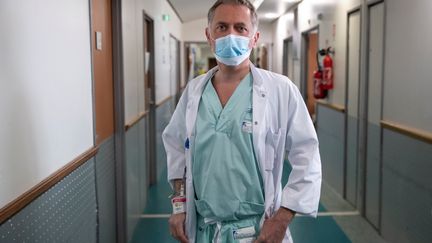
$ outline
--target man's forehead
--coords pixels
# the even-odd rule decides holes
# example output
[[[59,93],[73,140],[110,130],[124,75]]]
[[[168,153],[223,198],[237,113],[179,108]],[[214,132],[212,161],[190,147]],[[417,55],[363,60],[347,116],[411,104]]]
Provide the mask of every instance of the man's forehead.
[[[246,25],[251,24],[251,16],[250,9],[247,7],[243,5],[226,4],[222,4],[215,9],[215,13],[213,19],[213,23],[227,23],[244,24]]]
[[[219,25],[227,25],[231,24],[238,25],[247,25],[248,23],[248,21],[228,21],[220,20],[218,21],[213,21],[214,24]]]

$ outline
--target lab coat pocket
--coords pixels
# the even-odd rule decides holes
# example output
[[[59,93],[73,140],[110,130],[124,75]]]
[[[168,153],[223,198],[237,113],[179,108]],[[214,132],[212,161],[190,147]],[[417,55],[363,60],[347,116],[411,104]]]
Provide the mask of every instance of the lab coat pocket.
[[[278,149],[282,133],[281,132],[282,129],[280,129],[276,132],[273,132],[270,128],[267,132],[266,136],[265,151],[265,170],[269,171],[273,170],[274,165],[275,161],[278,157],[278,153],[279,153]]]
[[[193,117],[193,113],[192,115],[193,110],[192,108],[194,104],[194,102],[190,100],[187,104],[186,108],[185,115],[186,118],[191,117]],[[186,130],[189,135],[190,133],[191,132],[193,127],[192,126],[192,122],[187,122],[185,121],[186,126]]]

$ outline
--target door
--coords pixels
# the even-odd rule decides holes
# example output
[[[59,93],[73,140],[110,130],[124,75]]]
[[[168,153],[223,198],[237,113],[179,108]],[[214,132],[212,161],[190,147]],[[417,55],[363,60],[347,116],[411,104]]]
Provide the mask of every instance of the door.
[[[156,151],[156,131],[155,120],[156,122],[155,113],[155,81],[154,54],[154,25],[153,21],[149,16],[144,13],[143,16],[143,22],[144,58],[144,78],[145,100],[145,109],[148,116],[148,121],[146,131],[148,135],[147,138],[147,145],[148,181],[148,185],[152,185],[156,183],[157,178]]]
[[[355,207],[357,203],[357,183],[358,163],[357,159],[358,151],[358,138],[359,116],[359,91],[360,69],[360,10],[348,13],[347,60],[347,91],[346,106],[347,110],[346,117],[346,173],[346,187],[345,196],[348,202],[350,202]]]
[[[368,60],[367,64],[368,76],[367,75],[368,91],[367,122],[366,169],[365,214],[367,219],[377,228],[379,228],[380,201],[381,175],[381,160],[380,156],[381,146],[381,128],[380,123],[381,119],[382,99],[383,62],[384,38],[384,3],[380,2],[369,6],[369,13],[368,26],[369,30],[368,43]]]
[[[319,33],[318,35],[319,25],[302,33],[302,41],[301,45],[302,51],[301,58],[302,56],[301,71],[301,78],[300,89],[301,93],[305,100],[306,105],[310,115],[313,121],[315,120],[315,98],[313,94],[313,88],[314,90],[313,81],[313,72],[317,69],[317,65],[316,54],[318,50],[319,41]]]
[[[307,68],[307,100],[306,104],[310,115],[313,119],[315,116],[315,104],[316,100],[313,94],[314,87],[313,80],[313,75],[314,71],[318,69],[317,65],[316,54],[318,51],[318,35],[317,31],[313,31],[308,34],[307,39],[308,37],[307,46],[307,63],[308,61]]]
[[[114,112],[113,69],[112,51],[111,10],[111,6],[110,1],[100,0],[92,0],[92,29],[94,30],[92,34],[92,55],[93,65],[94,85],[95,119],[95,129],[96,133],[95,138],[96,145],[99,145],[114,134]]]
[[[294,56],[293,41],[291,37],[288,41],[287,46],[287,75],[290,80],[294,80]]]

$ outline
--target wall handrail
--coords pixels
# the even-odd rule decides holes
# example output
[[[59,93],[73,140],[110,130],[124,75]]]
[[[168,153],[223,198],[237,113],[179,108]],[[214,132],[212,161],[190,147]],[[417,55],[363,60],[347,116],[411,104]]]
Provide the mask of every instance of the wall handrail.
[[[149,111],[150,110],[145,110],[147,111],[141,112],[134,118],[128,123],[125,126],[125,131],[127,131],[132,127],[135,125],[145,117],[148,115]],[[166,98],[159,103],[155,104],[156,108],[160,107],[162,105],[173,98],[173,96],[170,96]]]
[[[55,172],[33,187],[2,208],[0,210],[0,225],[23,209],[24,208],[38,197],[47,191],[60,181],[97,154],[99,147],[92,147]]]
[[[420,140],[430,144],[432,144],[432,133],[430,132],[414,128],[404,125],[400,124],[390,121],[381,120],[381,122],[380,122],[383,127],[396,132],[409,136],[418,140]]]
[[[155,105],[156,107],[157,108],[161,106],[167,102],[173,99],[174,96],[169,96],[167,97]]]
[[[345,107],[340,105],[328,103],[328,102],[320,100],[316,100],[316,103],[322,105],[326,107],[337,111],[343,113],[345,113]]]
[[[145,112],[140,112],[137,117],[135,117],[132,121],[125,125],[125,131],[127,131],[132,127],[135,125],[146,116],[148,112],[147,111]]]

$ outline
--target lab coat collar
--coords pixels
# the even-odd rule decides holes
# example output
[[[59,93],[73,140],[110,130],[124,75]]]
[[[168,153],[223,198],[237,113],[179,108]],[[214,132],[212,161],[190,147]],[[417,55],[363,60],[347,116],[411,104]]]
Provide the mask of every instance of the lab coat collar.
[[[260,136],[259,135],[263,133],[265,129],[264,122],[265,116],[264,116],[267,105],[268,100],[267,96],[267,92],[264,86],[263,78],[261,74],[257,68],[251,63],[250,67],[253,79],[253,96],[252,100],[253,112],[253,143],[255,151],[261,151],[258,149],[264,146],[264,142],[259,140]],[[263,155],[258,153],[256,156],[260,166],[260,171],[263,176],[265,169],[264,163],[264,159]],[[266,209],[267,211],[267,204]]]
[[[263,92],[265,94],[267,93],[265,88],[263,84],[263,78],[261,74],[260,74],[258,70],[252,62],[250,62],[250,69],[253,79],[253,83],[257,90],[258,91],[260,92],[260,96]],[[219,70],[219,68],[220,67],[216,66],[215,67],[208,71],[204,76],[202,80],[198,86],[199,90],[202,90],[205,85],[210,78],[215,74],[215,72]]]

